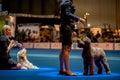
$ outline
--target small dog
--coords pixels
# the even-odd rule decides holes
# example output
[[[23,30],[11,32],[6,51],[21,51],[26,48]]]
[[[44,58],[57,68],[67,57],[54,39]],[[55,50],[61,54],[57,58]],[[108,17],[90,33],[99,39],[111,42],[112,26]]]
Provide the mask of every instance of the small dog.
[[[17,55],[18,62],[22,65],[21,69],[40,69],[38,67],[34,65],[27,59],[26,50],[24,47],[23,49],[18,52]]]
[[[91,40],[87,37],[83,37],[83,38],[78,40],[78,46],[79,48],[83,48],[82,56],[83,60],[84,68],[84,73],[82,74],[87,75],[88,75],[89,68],[90,70],[90,75],[93,75],[94,73],[94,61],[96,66],[97,66],[98,70],[98,74],[102,74],[102,63],[105,69],[107,74],[110,74],[111,73],[108,62],[107,63],[107,58],[105,53],[103,49],[95,47],[92,47],[90,43],[91,43]]]

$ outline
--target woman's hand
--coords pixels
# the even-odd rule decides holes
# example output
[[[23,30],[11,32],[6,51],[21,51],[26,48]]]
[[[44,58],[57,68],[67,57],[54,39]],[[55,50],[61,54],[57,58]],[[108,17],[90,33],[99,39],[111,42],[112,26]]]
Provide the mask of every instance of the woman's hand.
[[[80,18],[80,22],[84,24],[86,23],[86,20],[84,18]]]

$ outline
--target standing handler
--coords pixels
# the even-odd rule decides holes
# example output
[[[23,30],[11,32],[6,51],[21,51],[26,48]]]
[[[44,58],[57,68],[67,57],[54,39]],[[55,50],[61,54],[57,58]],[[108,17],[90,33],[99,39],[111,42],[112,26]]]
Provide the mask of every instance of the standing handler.
[[[60,9],[61,24],[60,25],[60,32],[62,43],[62,48],[59,56],[60,64],[60,69],[59,74],[62,75],[70,75],[68,76],[76,75],[70,70],[69,63],[69,57],[71,49],[72,41],[72,32],[74,28],[74,22],[80,22],[85,23],[85,20],[82,18],[80,18],[74,15],[75,9],[73,5],[73,1],[71,0],[61,0]]]

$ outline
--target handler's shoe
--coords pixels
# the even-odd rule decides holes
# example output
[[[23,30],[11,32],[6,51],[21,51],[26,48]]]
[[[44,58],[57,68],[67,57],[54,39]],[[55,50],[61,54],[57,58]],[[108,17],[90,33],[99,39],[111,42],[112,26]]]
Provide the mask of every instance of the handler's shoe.
[[[88,75],[88,73],[83,73],[83,75]]]
[[[94,73],[90,73],[90,75],[94,75]]]
[[[59,75],[65,75],[66,73],[66,71],[59,71]]]
[[[65,72],[67,73],[64,75],[69,76],[77,76],[78,74],[72,72],[70,73]]]
[[[102,72],[98,72],[97,74],[102,74]]]
[[[59,71],[59,75],[63,75],[70,76],[77,76],[78,74],[71,72],[67,73],[66,71]]]
[[[108,71],[105,73],[110,74],[111,74],[111,71]]]

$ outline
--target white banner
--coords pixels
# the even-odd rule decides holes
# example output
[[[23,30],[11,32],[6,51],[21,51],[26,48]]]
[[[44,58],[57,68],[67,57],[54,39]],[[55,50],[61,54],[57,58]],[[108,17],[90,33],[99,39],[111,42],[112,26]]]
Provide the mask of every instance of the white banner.
[[[113,49],[117,50],[120,50],[120,43],[115,43],[115,48]]]
[[[91,43],[91,46],[96,47],[100,47],[99,43]]]
[[[55,42],[57,43],[51,43],[51,49],[61,49],[62,45],[63,44],[59,43]]]
[[[32,48],[37,48],[46,49],[50,49],[50,43],[34,43],[34,47]]]
[[[92,43],[91,44],[93,47],[97,47],[101,48],[105,50],[113,50],[114,48],[113,47],[113,43]]]
[[[62,45],[62,44],[58,42],[52,43],[43,42],[41,43],[23,43],[23,47],[26,48],[35,48],[48,49],[61,49]],[[108,50],[120,50],[120,43],[115,43],[115,45],[114,47],[114,43],[91,43],[91,46],[96,47],[103,48],[101,49]],[[75,49],[78,50],[83,48],[79,48],[77,47],[77,43],[73,43],[72,45],[72,49]]]
[[[18,24],[18,31],[19,31],[21,35],[20,34],[20,39],[24,41],[23,42],[25,41],[30,42],[39,42],[40,40],[40,35],[39,24],[37,23],[28,23],[24,24]],[[18,37],[19,37],[19,36],[18,35]]]
[[[33,43],[23,43],[23,48],[33,48]]]

